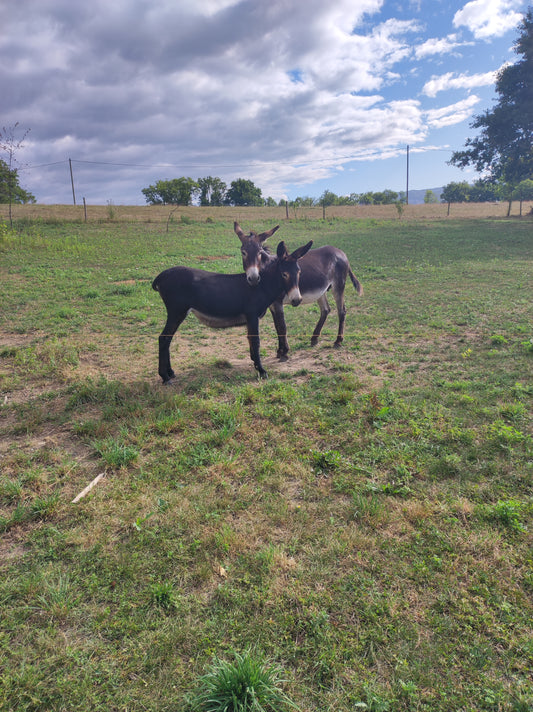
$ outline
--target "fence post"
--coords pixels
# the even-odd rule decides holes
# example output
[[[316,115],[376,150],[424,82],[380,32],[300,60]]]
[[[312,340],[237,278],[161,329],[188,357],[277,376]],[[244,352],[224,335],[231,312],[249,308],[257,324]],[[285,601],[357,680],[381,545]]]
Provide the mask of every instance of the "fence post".
[[[76,205],[76,201],[74,185],[73,173],[72,166],[72,162],[70,158],[69,157],[69,161],[70,173],[72,190],[73,200],[73,204]]]

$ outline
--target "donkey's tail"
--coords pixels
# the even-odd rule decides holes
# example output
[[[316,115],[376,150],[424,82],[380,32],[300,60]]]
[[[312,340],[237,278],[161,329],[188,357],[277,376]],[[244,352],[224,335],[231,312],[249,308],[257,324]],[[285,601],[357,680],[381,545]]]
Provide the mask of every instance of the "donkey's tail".
[[[353,285],[357,292],[360,296],[363,296],[364,292],[362,284],[359,281],[355,276],[350,268],[348,268],[348,273],[352,282]]]

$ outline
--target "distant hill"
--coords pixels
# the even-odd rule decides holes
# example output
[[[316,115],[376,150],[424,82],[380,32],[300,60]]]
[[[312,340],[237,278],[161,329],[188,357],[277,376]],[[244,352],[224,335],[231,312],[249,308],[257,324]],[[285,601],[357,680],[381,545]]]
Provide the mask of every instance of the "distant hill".
[[[444,188],[440,187],[438,188],[434,188],[418,190],[409,190],[409,204],[423,204],[424,200],[427,190],[430,190],[434,193],[440,203],[440,196]]]

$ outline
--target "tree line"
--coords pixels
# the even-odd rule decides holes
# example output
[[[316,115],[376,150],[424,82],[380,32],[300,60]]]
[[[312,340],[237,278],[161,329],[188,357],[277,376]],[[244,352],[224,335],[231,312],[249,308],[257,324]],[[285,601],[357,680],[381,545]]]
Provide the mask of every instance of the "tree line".
[[[516,184],[484,180],[480,180],[471,185],[467,182],[452,182],[445,186],[441,194],[441,201],[448,204],[448,215],[450,211],[450,203],[477,202],[486,202],[507,201],[509,206],[508,215],[513,201],[520,201],[520,216],[522,212],[522,202],[533,200],[533,180],[525,179]]]
[[[326,189],[320,197],[298,197],[290,202],[283,199],[277,202],[271,197],[263,198],[261,189],[250,180],[241,178],[234,181],[228,187],[220,177],[208,177],[195,179],[188,177],[181,177],[169,180],[160,180],[141,191],[150,205],[179,205],[188,206],[196,203],[202,206],[278,206],[304,207],[342,205],[383,205],[406,201],[406,194],[388,189],[376,192],[354,193],[347,196],[340,196]]]

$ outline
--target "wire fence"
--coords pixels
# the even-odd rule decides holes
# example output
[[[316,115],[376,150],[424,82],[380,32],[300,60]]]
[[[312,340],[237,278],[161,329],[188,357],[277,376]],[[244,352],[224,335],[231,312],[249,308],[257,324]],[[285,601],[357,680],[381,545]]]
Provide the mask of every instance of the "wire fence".
[[[247,207],[237,206],[209,207],[158,205],[135,206],[95,205],[86,204],[74,205],[17,204],[12,206],[13,222],[22,221],[125,222],[138,223],[159,223],[163,229],[171,230],[174,225],[190,222],[219,222],[232,224],[236,220],[243,223],[247,221],[254,223],[265,221],[280,222],[287,220],[320,221],[324,219],[322,207],[303,207],[287,209],[283,206],[267,207]],[[451,204],[449,216],[447,204],[441,203],[410,205],[404,207],[400,216],[395,205],[360,205],[328,206],[325,212],[326,220],[344,219],[415,220],[506,218],[508,211],[508,202]],[[522,216],[530,216],[533,209],[533,200],[522,204]],[[0,219],[8,220],[10,206],[0,203]],[[520,217],[520,206],[518,201],[512,204],[511,217]]]

